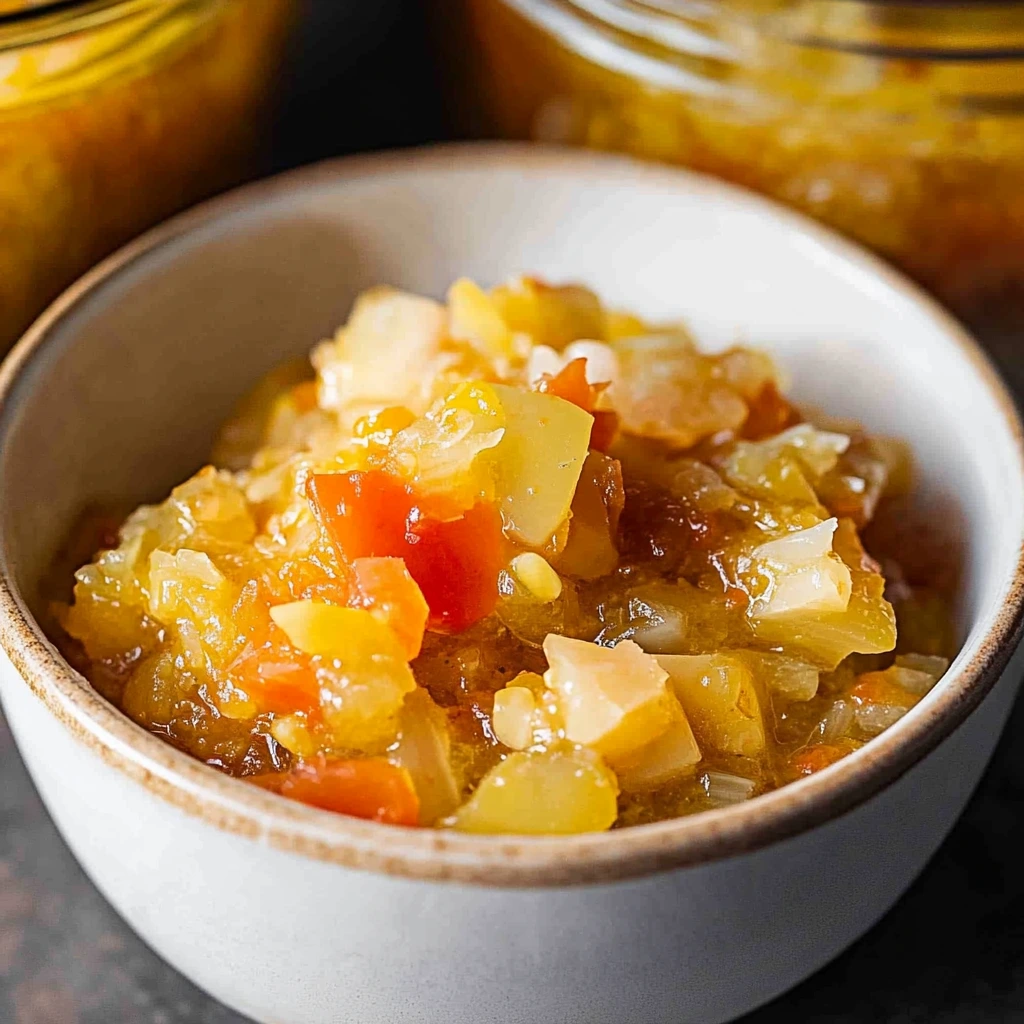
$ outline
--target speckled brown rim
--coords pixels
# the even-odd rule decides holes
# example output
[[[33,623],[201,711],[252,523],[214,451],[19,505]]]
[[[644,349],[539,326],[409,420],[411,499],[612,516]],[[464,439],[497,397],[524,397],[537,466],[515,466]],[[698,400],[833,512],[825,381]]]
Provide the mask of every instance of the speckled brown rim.
[[[829,821],[873,797],[930,752],[970,714],[998,679],[1020,637],[1024,612],[1024,543],[1017,549],[1007,591],[973,655],[954,666],[932,698],[864,748],[826,770],[744,804],[691,817],[607,833],[567,837],[482,837],[381,825],[327,813],[286,801],[201,765],[140,728],[100,698],[58,654],[28,610],[9,572],[5,537],[0,534],[0,643],[30,688],[73,735],[155,795],[220,828],[317,860],[410,878],[455,881],[505,887],[610,882],[750,852]],[[703,193],[713,200],[747,204],[836,254],[849,265],[913,300],[966,355],[1002,417],[1024,479],[1024,436],[1013,400],[981,349],[950,316],[889,266],[803,217],[735,187],[690,172],[644,164],[625,158],[543,147],[476,143],[340,159],[296,171],[231,192],[157,227],[110,257],[65,292],[33,325],[0,367],[0,441],[3,445],[17,387],[59,324],[102,284],[151,251],[222,216],[274,198],[295,188],[401,171],[519,166],[586,177],[628,173],[632,179]]]

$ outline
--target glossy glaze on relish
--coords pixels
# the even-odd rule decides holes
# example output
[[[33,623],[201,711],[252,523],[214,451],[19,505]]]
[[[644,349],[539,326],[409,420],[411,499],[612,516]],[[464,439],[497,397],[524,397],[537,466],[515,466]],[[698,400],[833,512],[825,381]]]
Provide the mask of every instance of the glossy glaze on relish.
[[[313,352],[314,378],[295,365],[274,372],[244,401],[215,446],[213,462],[156,506],[138,508],[118,530],[83,542],[99,553],[76,573],[73,603],[58,608],[60,645],[100,692],[143,726],[216,768],[321,808],[399,824],[435,825],[479,832],[569,833],[652,821],[734,803],[827,767],[897,720],[940,679],[955,648],[948,609],[956,584],[953,562],[912,511],[910,461],[904,446],[849,425],[811,424],[786,398],[771,358],[750,349],[703,355],[682,327],[651,324],[604,308],[592,292],[523,278],[487,292],[466,280],[453,285],[445,305],[385,288],[363,294],[344,328]]]

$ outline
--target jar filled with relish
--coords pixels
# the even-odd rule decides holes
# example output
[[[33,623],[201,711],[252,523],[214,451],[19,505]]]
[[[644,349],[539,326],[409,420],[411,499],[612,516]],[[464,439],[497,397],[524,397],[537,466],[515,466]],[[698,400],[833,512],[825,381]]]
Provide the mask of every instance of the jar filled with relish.
[[[84,0],[54,3],[41,0],[0,0],[0,351],[8,347],[48,301],[96,261],[145,228],[184,207],[255,173],[260,145],[265,141],[277,72],[293,14],[294,0]]]
[[[459,6],[456,41],[467,70],[452,90],[465,126],[476,133],[576,144],[686,165],[753,188],[821,220],[891,260],[975,324],[1024,318],[1024,3],[865,2],[861,0],[454,0]]]

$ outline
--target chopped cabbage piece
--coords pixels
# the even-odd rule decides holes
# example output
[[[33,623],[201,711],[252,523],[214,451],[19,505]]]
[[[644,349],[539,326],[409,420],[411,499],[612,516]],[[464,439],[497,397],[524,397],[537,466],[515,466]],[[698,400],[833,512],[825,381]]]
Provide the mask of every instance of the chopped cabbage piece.
[[[686,449],[717,432],[738,429],[747,416],[747,405],[739,395],[715,374],[713,360],[698,353],[689,337],[681,333],[619,339],[612,345],[619,362],[619,375],[607,394],[609,402],[620,416],[622,429],[628,433],[657,438]]]
[[[426,414],[396,433],[388,448],[388,460],[395,473],[411,483],[422,495],[443,495],[455,510],[470,508],[478,500],[490,500],[494,490],[494,476],[490,467],[477,457],[482,453],[495,448],[505,436],[505,414],[494,389],[484,382],[459,383],[445,396],[437,401]]]
[[[566,736],[571,741],[588,746],[606,756],[613,764],[657,737],[679,718],[678,702],[667,687],[668,674],[653,656],[645,654],[637,644],[625,640],[612,649],[552,634],[544,640],[544,650],[550,666],[544,677],[547,686],[558,695]]]
[[[660,655],[657,660],[670,676],[672,686],[700,742],[710,748],[729,754],[756,757],[764,751],[766,737],[762,709],[751,671],[740,657],[717,654],[696,656],[678,655]]]
[[[756,602],[751,611],[753,619],[790,619],[822,612],[844,612],[849,604],[852,588],[851,570],[832,551],[832,537],[838,526],[838,521],[834,517],[808,529],[793,532],[757,547],[751,556],[770,580],[768,592]]]
[[[460,798],[460,787],[451,763],[451,740],[446,716],[424,689],[418,687],[407,694],[398,717],[398,739],[387,755],[392,762],[407,770],[415,788],[419,803],[421,825],[431,825],[450,814],[458,805]]]
[[[447,294],[450,335],[455,339],[467,341],[485,355],[498,360],[507,360],[514,354],[514,343],[512,334],[493,299],[471,280],[461,278],[452,285]]]
[[[689,722],[684,714],[669,726],[660,736],[616,762],[615,769],[620,786],[625,791],[636,792],[658,788],[682,776],[693,772],[702,755]]]
[[[815,663],[821,668],[831,671],[850,653],[873,654],[891,651],[896,644],[896,623],[893,609],[884,596],[885,582],[876,565],[865,554],[851,520],[840,520],[833,536],[833,550],[842,560],[850,574],[850,592],[845,608],[840,610],[838,596],[827,588],[835,586],[837,592],[842,582],[836,576],[823,576],[826,593],[832,593],[837,607],[833,610],[818,608],[805,614],[755,616],[750,620],[758,638]],[[813,596],[816,592],[805,584],[804,596]]]
[[[348,321],[332,341],[324,342],[313,352],[312,361],[319,374],[321,406],[334,410],[356,409],[359,416],[368,410],[402,404],[416,410],[429,404],[434,382],[424,368],[436,364],[445,333],[446,319],[444,308],[433,300],[381,286],[365,292],[357,299]]]

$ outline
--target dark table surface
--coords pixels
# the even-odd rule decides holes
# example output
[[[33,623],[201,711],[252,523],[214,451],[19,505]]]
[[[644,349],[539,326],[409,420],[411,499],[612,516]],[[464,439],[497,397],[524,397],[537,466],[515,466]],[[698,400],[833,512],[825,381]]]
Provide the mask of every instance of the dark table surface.
[[[937,1022],[993,1024],[1024,1020],[1024,761],[1024,705],[1014,713],[992,765],[962,820],[914,886],[878,926],[826,969],[790,993],[746,1018],[742,1024],[827,1021],[835,1024]],[[54,829],[25,772],[6,726],[0,717],[0,1024],[241,1024],[244,1019],[206,997],[147,948],[121,920],[88,881]],[[278,121],[275,165],[284,166],[343,151],[426,141],[441,136],[440,109],[424,49],[421,17],[415,0],[382,0],[370,5],[337,0],[306,0],[306,20],[292,64],[286,105]],[[1017,393],[1024,397],[1024,368],[1013,354],[1018,336],[988,339]],[[338,60],[338,39],[345,39],[345,60]],[[383,65],[378,55],[384,47],[392,58]]]

